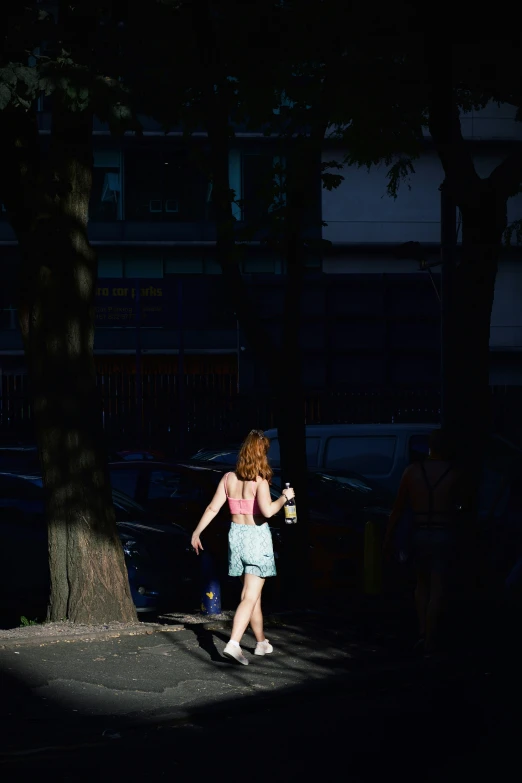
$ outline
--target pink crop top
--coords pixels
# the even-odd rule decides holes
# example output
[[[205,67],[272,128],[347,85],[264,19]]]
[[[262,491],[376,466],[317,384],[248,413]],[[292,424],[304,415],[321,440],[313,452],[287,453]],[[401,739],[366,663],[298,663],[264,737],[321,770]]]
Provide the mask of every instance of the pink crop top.
[[[228,501],[229,509],[232,514],[262,515],[256,497],[249,499],[238,499],[232,498],[228,495],[227,486],[227,480],[230,473],[225,474],[224,488]],[[257,482],[251,482],[254,484]]]

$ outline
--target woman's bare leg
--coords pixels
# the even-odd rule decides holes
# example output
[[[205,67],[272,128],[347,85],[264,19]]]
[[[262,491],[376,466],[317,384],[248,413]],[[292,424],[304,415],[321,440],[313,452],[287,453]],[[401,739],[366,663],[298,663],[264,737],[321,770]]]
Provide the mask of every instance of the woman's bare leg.
[[[264,626],[262,610],[261,603],[261,594],[255,606],[250,620],[250,624],[253,632],[255,636],[257,642],[261,642],[265,641]]]
[[[231,640],[239,643],[252,619],[254,624],[259,618],[258,613],[253,621],[253,613],[259,603],[258,611],[261,616],[261,632],[262,630],[262,619],[260,598],[265,579],[251,574],[245,574],[244,579],[241,600],[234,617]],[[257,641],[261,641],[265,638],[258,639],[256,631],[253,626]]]
[[[254,608],[250,621],[250,625],[255,636],[257,642],[261,642],[265,641],[264,628],[264,624],[261,603],[261,594]],[[244,575],[240,577],[243,587],[241,598],[242,601],[244,597]]]

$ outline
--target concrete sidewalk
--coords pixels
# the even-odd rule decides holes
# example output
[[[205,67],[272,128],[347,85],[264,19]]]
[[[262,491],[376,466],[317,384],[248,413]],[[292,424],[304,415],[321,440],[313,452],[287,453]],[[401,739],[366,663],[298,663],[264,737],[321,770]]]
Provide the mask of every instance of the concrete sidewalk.
[[[215,619],[194,615],[169,615],[160,623],[79,628],[64,624],[0,632],[0,775],[6,782],[32,780],[48,772],[54,783],[89,780],[156,781],[176,776],[227,781],[241,773],[252,780],[312,780],[341,775],[352,783],[399,776],[402,783],[458,780],[480,774],[504,780],[517,744],[510,715],[518,710],[517,686],[503,660],[493,666],[487,655],[460,654],[428,664],[412,655],[415,625],[412,603],[381,598],[347,602],[340,595],[337,602],[306,611],[278,612],[266,616],[266,634],[276,648],[271,656],[253,657],[254,639],[247,633],[243,646],[250,663],[246,668],[224,658],[221,653],[229,636],[232,612]]]
[[[229,754],[231,740],[241,746],[236,752],[238,762],[247,763],[255,737],[262,741],[263,754],[278,762],[280,777],[271,772],[268,778],[287,779],[317,763],[321,745],[334,743],[338,753],[345,754],[344,742],[350,736],[350,752],[363,772],[378,745],[403,747],[405,726],[421,749],[431,725],[440,733],[439,706],[446,712],[442,726],[447,752],[453,748],[452,731],[462,744],[481,737],[499,724],[498,707],[493,708],[488,677],[481,662],[463,660],[427,665],[405,654],[390,636],[377,640],[344,617],[306,612],[274,615],[267,618],[266,631],[276,650],[272,656],[253,657],[254,640],[247,634],[243,645],[251,665],[244,667],[221,657],[231,621],[185,622],[163,627],[142,625],[138,632],[103,638],[94,634],[22,644],[14,638],[0,650],[2,704],[0,766],[6,780],[21,780],[48,769],[56,780],[84,780],[90,776],[100,763],[115,771],[128,770],[127,780],[140,779],[138,769],[154,780],[171,774],[174,754],[176,772],[190,771],[195,759],[200,772],[207,768],[214,779],[222,779],[216,769],[216,760]],[[322,760],[322,771],[335,770],[335,753]],[[373,759],[377,769],[383,760]]]
[[[280,615],[267,619],[267,633],[275,648],[274,654],[263,657],[253,656],[255,641],[248,633],[242,646],[251,664],[247,668],[222,657],[222,651],[229,635],[230,624],[227,620],[165,626],[153,625],[138,635],[134,630],[115,636],[108,630],[105,637],[91,633],[84,636],[58,638],[11,639],[0,651],[0,667],[2,674],[2,700],[10,709],[0,720],[3,752],[7,750],[5,738],[13,751],[55,744],[57,735],[73,740],[76,733],[101,736],[100,727],[109,732],[126,730],[132,727],[165,721],[178,723],[193,719],[193,715],[219,709],[243,698],[324,684],[329,678],[360,671],[364,668],[387,665],[384,650],[354,637],[350,628],[340,621],[335,625],[324,617],[304,614],[300,616]]]

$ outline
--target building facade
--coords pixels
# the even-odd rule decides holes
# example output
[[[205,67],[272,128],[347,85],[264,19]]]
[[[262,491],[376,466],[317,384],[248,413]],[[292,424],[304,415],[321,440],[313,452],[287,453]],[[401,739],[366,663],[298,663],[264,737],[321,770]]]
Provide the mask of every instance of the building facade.
[[[90,210],[89,237],[99,256],[95,352],[106,413],[132,429],[136,415],[133,403],[140,395],[153,405],[143,418],[160,417],[164,429],[180,428],[181,417],[190,418],[192,430],[229,429],[235,416],[229,398],[266,392],[266,377],[256,361],[228,303],[215,253],[216,229],[212,211],[212,192],[207,178],[192,158],[180,133],[167,134],[149,121],[141,139],[129,134],[117,142],[99,122],[94,123],[94,179]],[[386,195],[386,167],[366,169],[344,168],[341,186],[331,191],[318,189],[313,218],[331,245],[322,258],[310,259],[302,302],[304,371],[309,420],[326,420],[336,399],[336,418],[349,421],[359,398],[359,418],[380,416],[373,407],[375,395],[404,394],[410,417],[436,418],[440,365],[440,307],[438,297],[439,268],[420,269],[418,262],[401,258],[399,247],[409,241],[420,242],[428,260],[436,261],[440,254],[440,186],[444,175],[428,136],[425,150],[409,183],[402,185],[396,200]],[[29,419],[22,345],[16,318],[17,244],[3,210],[0,220],[0,259],[4,282],[0,304],[1,430]],[[522,386],[522,268],[518,246],[506,249],[500,264],[491,332],[491,383],[498,387]],[[259,187],[274,163],[283,162],[277,139],[238,130],[229,157],[230,184],[243,206],[233,205],[238,227],[259,221],[263,211]],[[242,269],[267,332],[278,342],[283,302],[285,262],[256,240],[247,246]],[[463,132],[473,146],[478,171],[485,176],[521,136],[521,128],[507,107],[490,107],[462,118]],[[325,142],[323,160],[342,160],[345,154],[333,137]],[[44,147],[49,136],[50,116],[40,112],[41,141]],[[522,218],[522,196],[510,199],[510,219]],[[204,133],[194,139],[203,154],[207,145]],[[217,401],[208,421],[208,390]],[[260,409],[259,416],[268,427],[269,412]]]
[[[322,217],[327,224],[323,236],[332,242],[334,253],[323,261],[323,273],[328,274],[401,274],[411,279],[429,272],[420,270],[418,262],[397,257],[397,248],[402,242],[420,242],[428,260],[436,261],[440,251],[441,224],[440,185],[444,178],[442,166],[426,132],[426,149],[415,165],[415,172],[407,183],[401,185],[396,200],[387,195],[387,168],[383,165],[370,170],[352,167],[343,169],[344,180],[337,190],[323,192]],[[491,384],[497,386],[522,386],[522,249],[515,244],[505,248],[499,265],[491,327]],[[505,105],[491,105],[482,110],[470,112],[461,116],[462,133],[472,146],[476,170],[480,176],[488,176],[512,147],[522,141],[522,124],[515,120],[515,108]],[[522,195],[517,195],[508,202],[508,222],[522,219]],[[343,159],[343,152],[332,138],[323,160]],[[436,284],[439,274],[439,267],[433,266],[430,272]]]

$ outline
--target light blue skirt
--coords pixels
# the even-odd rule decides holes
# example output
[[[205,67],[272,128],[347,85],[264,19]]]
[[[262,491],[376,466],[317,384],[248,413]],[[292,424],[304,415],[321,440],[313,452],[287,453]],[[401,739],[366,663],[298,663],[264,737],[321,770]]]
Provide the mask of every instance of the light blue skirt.
[[[264,578],[276,575],[276,569],[271,531],[267,523],[259,525],[247,525],[232,522],[229,533],[228,540],[229,545],[228,550],[229,576],[241,576],[245,574],[251,574]]]

